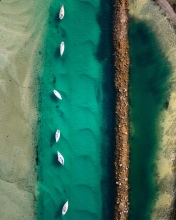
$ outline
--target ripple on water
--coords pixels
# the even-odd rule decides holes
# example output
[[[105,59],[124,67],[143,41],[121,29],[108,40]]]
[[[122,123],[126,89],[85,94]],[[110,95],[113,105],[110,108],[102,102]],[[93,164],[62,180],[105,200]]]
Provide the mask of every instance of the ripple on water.
[[[79,107],[81,111],[82,110],[86,113],[90,113],[92,116],[93,118],[96,114],[96,112],[93,112],[92,109],[89,108],[85,106],[81,106]]]
[[[82,155],[76,156],[76,159],[79,160],[86,160],[88,163],[88,161],[92,164],[92,168],[93,166],[95,170],[97,168],[96,164],[96,160],[95,162],[90,155],[84,154]]]
[[[87,210],[78,210],[76,211],[75,212],[75,216],[77,216],[76,220],[77,219],[78,220],[82,220],[83,218],[87,220],[98,220],[99,218],[97,217],[99,217],[98,213],[93,213]]]
[[[99,168],[95,163],[97,162],[92,160],[91,155],[84,155],[80,156],[76,156],[72,164],[72,169],[75,170],[76,170],[76,172],[72,178],[73,178],[75,185],[80,184],[88,184],[91,186],[99,187],[99,183],[98,180],[100,176]],[[97,173],[97,178],[95,178],[95,173]]]
[[[92,205],[90,210],[88,210],[92,212],[90,213],[95,213],[97,212],[96,207],[96,202],[98,198],[98,192],[97,192],[95,187],[93,186],[91,186],[87,184],[76,184],[78,185],[73,185],[73,189],[74,189],[76,193],[77,191],[79,195],[82,195],[78,198],[78,202],[79,202],[83,204],[77,209],[82,210],[86,210],[87,204],[81,202],[83,201],[81,200],[86,198],[87,200],[87,202],[87,203]],[[87,194],[88,196],[88,200],[87,198]]]
[[[97,10],[98,2],[96,1],[93,2],[92,0],[91,1],[89,0],[85,1],[87,0],[80,0],[81,3],[84,3],[85,6],[83,7],[90,7],[88,6],[92,7],[92,10],[96,11]]]
[[[98,146],[100,141],[97,136],[93,131],[93,130],[86,128],[85,128],[76,132],[76,136],[80,138],[77,140],[77,144],[76,148],[77,154],[78,156],[85,155],[91,156],[91,158],[93,161],[97,161],[97,155],[99,151],[99,148],[96,147]]]

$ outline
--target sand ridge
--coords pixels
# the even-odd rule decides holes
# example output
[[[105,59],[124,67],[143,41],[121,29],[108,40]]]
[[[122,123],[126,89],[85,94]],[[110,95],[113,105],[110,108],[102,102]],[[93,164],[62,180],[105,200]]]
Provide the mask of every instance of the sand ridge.
[[[0,2],[0,90],[0,97],[1,101],[0,112],[0,184],[0,215],[3,220],[7,220],[11,219],[18,220],[30,220],[34,219],[35,214],[34,199],[36,179],[35,168],[36,148],[35,144],[37,113],[36,99],[37,89],[34,81],[39,74],[39,69],[41,68],[42,60],[37,51],[42,47],[43,40],[49,8],[50,1],[44,4],[42,0],[35,1],[35,0],[30,1],[24,0],[17,1],[13,0],[3,1]]]

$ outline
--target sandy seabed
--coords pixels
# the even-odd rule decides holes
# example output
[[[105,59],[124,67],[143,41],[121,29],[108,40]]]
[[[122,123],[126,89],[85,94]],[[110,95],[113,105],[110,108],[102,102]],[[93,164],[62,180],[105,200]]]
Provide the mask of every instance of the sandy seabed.
[[[36,140],[37,104],[36,100],[37,94],[37,85],[36,80],[40,73],[42,64],[42,60],[39,51],[42,47],[43,40],[45,32],[49,8],[50,0],[44,2],[41,0],[1,0],[0,3],[0,98],[1,102],[0,109],[0,219],[7,220],[31,220],[35,218],[35,197],[36,175],[35,171],[36,161]]]
[[[168,106],[167,110],[163,111],[161,115],[160,122],[160,145],[157,151],[156,168],[157,175],[155,180],[158,188],[158,196],[155,202],[154,201],[153,211],[151,214],[151,220],[159,219],[166,220],[171,219],[175,219],[174,215],[175,199],[176,191],[175,193],[176,177],[175,173],[176,167],[176,158],[175,160],[176,152],[176,93],[176,33],[170,17],[166,13],[163,8],[162,8],[154,2],[150,0],[131,0],[130,3],[130,16],[139,20],[145,22],[150,26],[152,31],[156,34],[156,37],[161,47],[162,51],[165,55],[166,60],[170,63],[172,69],[172,73],[170,79],[170,83],[171,87],[169,93]]]

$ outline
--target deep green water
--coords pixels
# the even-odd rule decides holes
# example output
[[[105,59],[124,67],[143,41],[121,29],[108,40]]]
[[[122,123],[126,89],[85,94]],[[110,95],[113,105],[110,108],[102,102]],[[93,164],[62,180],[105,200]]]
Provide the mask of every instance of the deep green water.
[[[146,23],[136,21],[131,19],[129,36],[130,40],[130,57],[131,61],[130,72],[130,126],[131,133],[130,138],[131,151],[130,156],[131,163],[130,170],[130,207],[129,220],[146,220],[150,219],[150,215],[153,203],[157,196],[157,188],[154,179],[156,174],[155,169],[156,156],[156,151],[158,148],[158,144],[160,132],[160,129],[158,125],[159,118],[163,110],[167,108],[168,104],[168,97],[169,85],[168,81],[171,71],[169,64],[163,53],[161,51],[156,39],[155,35]]]
[[[114,131],[114,94],[113,81],[111,33],[112,11],[112,2],[107,0],[85,1],[78,0],[74,1],[68,0],[63,2],[65,9],[65,16],[63,20],[58,20],[58,12],[60,8],[59,2],[54,0],[50,8],[47,35],[45,45],[45,62],[44,71],[40,80],[40,108],[38,155],[38,172],[39,188],[38,211],[38,220],[58,219],[81,220],[101,220],[113,219],[114,185],[113,173]],[[62,218],[61,213],[62,207],[68,198],[69,204],[69,209],[67,214]],[[61,166],[57,160],[57,150],[65,157],[65,165]],[[61,58],[59,54],[59,46],[62,40],[65,42],[65,52]],[[60,129],[61,135],[59,142],[56,145],[54,136],[56,129]],[[53,94],[53,89],[58,90],[62,96],[62,100],[58,100]]]

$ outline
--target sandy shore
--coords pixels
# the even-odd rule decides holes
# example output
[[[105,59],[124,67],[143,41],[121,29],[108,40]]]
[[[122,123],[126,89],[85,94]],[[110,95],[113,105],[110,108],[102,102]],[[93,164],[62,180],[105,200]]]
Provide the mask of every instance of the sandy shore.
[[[161,7],[171,19],[172,20],[175,25],[176,23],[176,15],[173,9],[169,3],[168,1],[164,0],[156,0],[156,4],[157,2]]]
[[[117,0],[115,3],[114,26],[114,39],[113,37],[114,42],[115,54],[114,52],[115,60],[115,84],[117,92],[116,113],[116,143],[115,162],[117,193],[116,203],[115,208],[115,220],[123,220],[127,219],[128,215],[129,205],[128,191],[129,187],[128,183],[129,169],[129,147],[128,138],[129,140],[128,131],[128,94],[129,72],[129,57],[128,50],[129,52],[128,37],[128,0]]]
[[[155,162],[157,175],[155,180],[158,190],[158,195],[156,200],[154,203],[153,210],[151,214],[151,219],[154,220],[159,219],[166,220],[171,219],[175,219],[176,216],[174,216],[176,212],[174,211],[176,190],[175,188],[176,178],[175,174],[176,160],[176,106],[176,101],[175,103],[176,95],[176,54],[176,35],[173,27],[169,22],[164,10],[161,10],[161,6],[160,6],[155,2],[148,0],[135,0],[130,2],[130,17],[132,17],[147,24],[155,34],[158,41],[160,45],[162,51],[165,55],[166,62],[169,62],[172,69],[172,73],[170,77],[170,95],[168,98],[168,108],[161,112],[160,121],[159,128],[160,126],[160,142],[159,147],[157,151],[157,157]]]
[[[1,101],[0,114],[0,161],[0,207],[1,219],[6,220],[33,220],[35,217],[35,195],[36,176],[35,171],[36,145],[36,130],[37,110],[36,101],[37,89],[35,80],[39,73],[42,62],[41,56],[38,52],[42,45],[42,39],[44,35],[45,27],[50,1],[44,4],[42,0],[25,0],[15,1],[11,0],[5,1],[1,0],[0,3],[0,68],[1,75],[0,80],[0,97]]]

